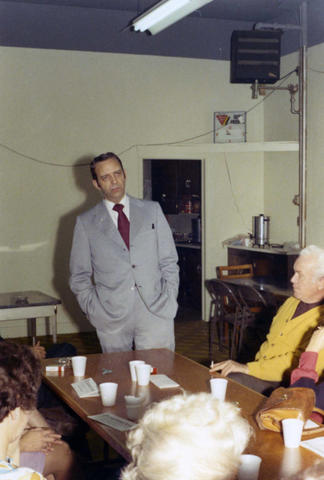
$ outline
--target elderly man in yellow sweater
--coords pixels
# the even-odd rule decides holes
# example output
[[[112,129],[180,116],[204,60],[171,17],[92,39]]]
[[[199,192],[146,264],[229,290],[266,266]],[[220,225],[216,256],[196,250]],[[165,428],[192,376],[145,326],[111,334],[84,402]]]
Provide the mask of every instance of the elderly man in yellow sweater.
[[[278,311],[273,320],[265,342],[261,346],[253,361],[243,364],[230,360],[224,361],[213,365],[210,372],[218,371],[223,375],[227,376],[261,393],[268,394],[275,388],[281,385],[289,384],[289,377],[291,370],[297,366],[300,355],[305,349],[313,331],[319,324],[324,323],[324,250],[312,245],[302,250],[294,265],[294,274],[291,280],[293,287],[294,296],[287,299]],[[318,358],[317,367],[318,374],[321,375],[324,367],[324,352],[323,349]]]

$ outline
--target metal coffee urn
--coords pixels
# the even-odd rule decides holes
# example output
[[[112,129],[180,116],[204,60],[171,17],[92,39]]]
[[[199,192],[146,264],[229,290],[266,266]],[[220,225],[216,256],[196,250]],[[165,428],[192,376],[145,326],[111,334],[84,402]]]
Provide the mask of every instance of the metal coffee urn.
[[[262,247],[269,245],[269,229],[270,217],[263,215],[265,214],[259,214],[261,215],[252,217],[252,231],[253,241],[254,245]]]

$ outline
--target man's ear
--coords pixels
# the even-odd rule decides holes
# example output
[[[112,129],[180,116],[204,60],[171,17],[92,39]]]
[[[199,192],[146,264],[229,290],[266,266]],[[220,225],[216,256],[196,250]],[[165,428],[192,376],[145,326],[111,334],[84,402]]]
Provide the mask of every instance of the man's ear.
[[[102,191],[101,190],[101,188],[98,183],[97,180],[93,179],[92,182],[93,185],[95,189]]]

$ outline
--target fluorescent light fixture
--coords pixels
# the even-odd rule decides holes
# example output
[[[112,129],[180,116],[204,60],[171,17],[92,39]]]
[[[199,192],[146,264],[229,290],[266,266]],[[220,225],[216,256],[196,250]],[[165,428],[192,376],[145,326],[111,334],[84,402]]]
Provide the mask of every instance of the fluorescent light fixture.
[[[213,0],[162,0],[150,9],[135,19],[132,23],[135,31],[143,32],[147,30],[153,35],[168,27],[189,14]]]

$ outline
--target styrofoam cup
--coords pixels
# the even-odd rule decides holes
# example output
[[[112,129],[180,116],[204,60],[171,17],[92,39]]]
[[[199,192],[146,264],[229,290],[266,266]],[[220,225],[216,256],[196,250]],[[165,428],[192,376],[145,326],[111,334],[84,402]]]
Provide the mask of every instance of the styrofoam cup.
[[[116,401],[118,384],[116,383],[110,382],[107,382],[99,384],[99,387],[102,403],[105,406],[111,406],[115,405]]]
[[[144,400],[142,397],[138,397],[129,395],[125,395],[124,398],[125,398],[127,417],[132,420],[138,420],[142,415],[144,411]]]
[[[300,444],[304,423],[304,421],[299,419],[295,419],[289,418],[291,419],[286,419],[282,420],[283,435],[285,447],[290,448],[298,448]]]
[[[77,377],[81,377],[85,375],[86,363],[87,359],[86,356],[74,356],[73,358],[72,356],[72,361],[73,375]]]
[[[211,378],[210,381],[210,385],[212,397],[224,401],[226,397],[226,393],[228,382],[228,380],[223,378]]]
[[[143,386],[145,386],[149,384],[151,371],[151,365],[149,365],[144,363],[142,364],[136,364],[135,367],[137,378],[138,385]]]
[[[132,382],[137,382],[137,377],[136,373],[135,366],[139,364],[143,364],[146,362],[142,360],[132,360],[134,361],[130,361],[129,364],[130,371]]]
[[[244,454],[240,456],[240,463],[238,471],[238,480],[257,480],[259,476],[259,472],[261,463],[261,459],[259,456],[248,454]]]

